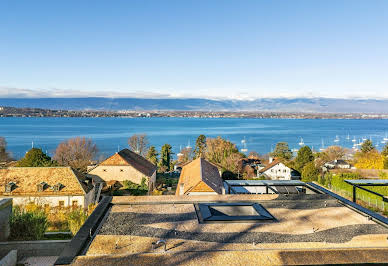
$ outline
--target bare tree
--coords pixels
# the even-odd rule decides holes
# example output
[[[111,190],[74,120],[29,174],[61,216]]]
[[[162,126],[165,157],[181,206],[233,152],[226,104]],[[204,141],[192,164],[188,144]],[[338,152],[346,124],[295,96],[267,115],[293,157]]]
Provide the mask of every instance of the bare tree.
[[[93,143],[91,139],[87,139],[84,137],[77,137],[68,140],[59,144],[55,152],[54,159],[61,165],[66,166],[70,166],[82,172],[86,172],[88,164],[89,166],[97,154],[98,150],[96,144]]]
[[[130,148],[133,152],[135,152],[144,157],[146,156],[149,142],[147,137],[146,134],[135,134],[128,139],[128,144]]]

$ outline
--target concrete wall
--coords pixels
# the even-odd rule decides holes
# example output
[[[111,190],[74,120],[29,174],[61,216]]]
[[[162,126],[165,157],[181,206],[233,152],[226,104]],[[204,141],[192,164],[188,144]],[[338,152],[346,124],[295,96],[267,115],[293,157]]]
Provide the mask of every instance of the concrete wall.
[[[9,218],[12,212],[12,199],[0,199],[0,241],[4,241],[7,240],[10,233],[10,231]]]
[[[40,241],[20,241],[0,242],[0,258],[4,256],[12,250],[17,250],[17,256],[19,261],[23,258],[27,257],[36,256],[59,256],[62,251],[66,245],[71,241],[69,240],[42,240]]]
[[[58,207],[60,201],[64,201],[64,207],[67,207],[72,206],[74,200],[75,201],[77,202],[77,206],[84,207],[87,207],[87,205],[85,206],[85,196],[57,196],[35,197],[23,197],[13,196],[13,204],[16,205],[25,205],[31,202],[33,202],[39,205],[43,205],[48,204],[52,207]]]

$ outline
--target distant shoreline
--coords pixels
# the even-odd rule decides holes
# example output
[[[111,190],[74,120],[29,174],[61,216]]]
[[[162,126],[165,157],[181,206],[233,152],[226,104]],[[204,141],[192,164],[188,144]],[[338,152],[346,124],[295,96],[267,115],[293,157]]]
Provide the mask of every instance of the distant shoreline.
[[[67,118],[71,117],[88,118],[107,118],[111,117],[124,118],[138,118],[142,117],[147,118],[153,118],[157,117],[164,118],[168,117],[183,118],[242,118],[265,119],[364,119],[388,119],[388,114],[381,113],[377,114],[373,113],[340,113],[288,112],[258,111],[213,111],[158,111],[152,110],[148,111],[144,110],[123,110],[113,111],[91,110],[58,110],[34,108],[27,108],[5,107],[0,107],[0,117],[58,117]]]

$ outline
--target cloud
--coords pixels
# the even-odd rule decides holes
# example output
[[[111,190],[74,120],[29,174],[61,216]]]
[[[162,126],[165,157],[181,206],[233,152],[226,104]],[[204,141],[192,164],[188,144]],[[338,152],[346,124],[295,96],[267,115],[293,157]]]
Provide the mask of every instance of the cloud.
[[[232,93],[228,95],[219,95],[214,92],[221,90],[219,89],[210,89],[205,92],[199,89],[197,94],[193,93],[183,93],[176,89],[171,89],[172,93],[160,93],[140,91],[125,92],[114,90],[98,90],[94,91],[86,90],[56,89],[58,88],[42,89],[38,88],[34,89],[19,88],[13,87],[0,86],[0,98],[76,98],[93,97],[116,98],[147,98],[152,99],[183,98],[199,98],[217,100],[243,100],[247,101],[262,98],[331,98],[354,99],[387,99],[388,97],[382,95],[378,97],[374,94],[352,93],[354,94],[341,96],[319,93],[321,94],[315,94],[311,91],[305,92],[301,92],[297,90],[261,90],[259,94],[252,89],[252,92]],[[230,90],[223,89],[225,92]]]

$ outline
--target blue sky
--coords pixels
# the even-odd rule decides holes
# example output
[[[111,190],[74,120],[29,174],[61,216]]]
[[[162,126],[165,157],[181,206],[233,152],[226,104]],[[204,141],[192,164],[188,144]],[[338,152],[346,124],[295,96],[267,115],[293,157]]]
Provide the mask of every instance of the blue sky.
[[[0,4],[0,96],[104,96],[121,97],[125,96],[170,97],[250,98],[267,97],[349,97],[388,98],[388,1],[327,0],[323,1],[235,1],[169,0],[109,1],[34,1],[2,0]]]

